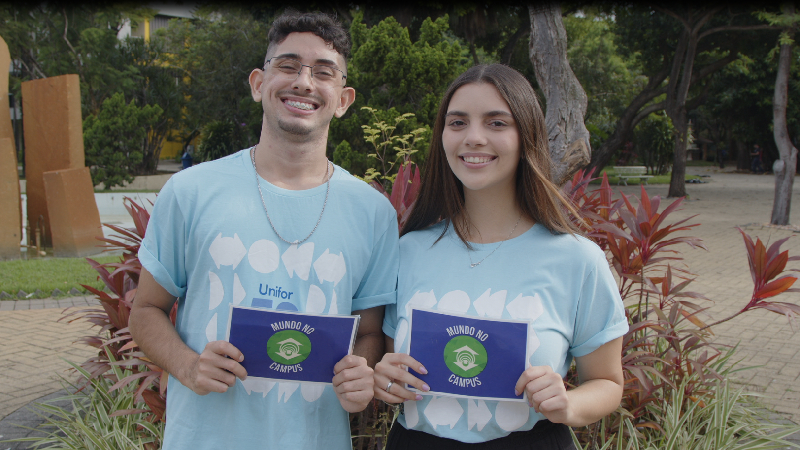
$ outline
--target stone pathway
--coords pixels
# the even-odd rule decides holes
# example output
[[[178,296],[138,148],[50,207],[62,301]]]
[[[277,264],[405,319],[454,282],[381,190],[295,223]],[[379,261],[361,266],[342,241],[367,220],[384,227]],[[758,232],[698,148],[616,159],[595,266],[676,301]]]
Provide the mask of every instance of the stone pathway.
[[[93,334],[89,324],[84,321],[77,321],[70,324],[64,321],[58,322],[65,307],[78,307],[96,304],[92,297],[74,297],[57,300],[25,300],[0,302],[0,368],[0,419],[32,401],[61,389],[58,376],[68,376],[69,364],[65,361],[82,362],[97,352],[88,346],[75,342],[83,336]]]
[[[687,268],[697,277],[685,290],[703,293],[713,301],[708,312],[715,322],[743,309],[754,290],[743,239],[735,227],[741,227],[754,238],[760,238],[766,245],[787,236],[791,238],[781,247],[792,256],[800,256],[800,227],[795,230],[763,226],[770,220],[774,189],[774,177],[770,175],[737,174],[720,172],[714,168],[689,168],[688,173],[710,175],[708,184],[687,184],[688,199],[673,217],[680,218],[698,215],[691,223],[702,224],[684,235],[698,236],[703,239],[708,251],[683,246],[682,251]],[[765,404],[795,423],[800,423],[800,333],[793,330],[785,317],[765,310],[755,310],[739,316],[714,328],[719,342],[730,345],[740,345],[735,357],[742,360],[740,366],[761,366],[736,374],[736,381],[744,384],[747,390],[762,393]],[[796,180],[792,199],[794,223],[800,223],[800,180]],[[800,293],[783,293],[774,300],[800,304]],[[667,196],[668,186],[647,186],[648,195]],[[623,187],[614,190],[640,196],[640,187]],[[800,269],[800,262],[789,262],[786,267]],[[663,198],[662,209],[673,200]]]

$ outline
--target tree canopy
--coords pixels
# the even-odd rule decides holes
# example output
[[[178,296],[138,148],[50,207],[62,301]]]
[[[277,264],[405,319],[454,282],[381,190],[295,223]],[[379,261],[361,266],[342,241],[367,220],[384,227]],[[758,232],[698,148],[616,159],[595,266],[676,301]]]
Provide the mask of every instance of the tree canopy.
[[[567,34],[567,60],[588,97],[585,124],[590,133],[593,168],[613,164],[624,145],[633,149],[639,165],[651,160],[655,147],[646,143],[648,134],[671,129],[676,141],[668,169],[679,168],[691,121],[694,137],[709,146],[708,158],[717,161],[723,148],[731,158],[741,154],[740,168],[748,167],[747,151],[755,142],[764,147],[767,165],[779,156],[772,138],[772,95],[777,65],[776,44],[780,27],[768,23],[766,15],[780,13],[777,9],[746,6],[605,3],[592,5],[566,4],[562,19]],[[256,143],[261,125],[261,107],[251,100],[247,78],[252,69],[262,67],[270,21],[283,9],[271,6],[202,6],[193,19],[173,19],[147,41],[132,37],[120,40],[117,34],[127,22],[134,26],[154,17],[156,10],[128,4],[93,4],[65,6],[51,2],[34,5],[0,5],[0,31],[12,55],[11,92],[19,96],[21,81],[70,73],[79,74],[84,120],[98,120],[105,101],[120,93],[125,105],[158,106],[162,112],[146,125],[146,136],[141,142],[141,161],[129,166],[132,174],[154,173],[162,144],[168,136],[185,144],[225,131],[233,142],[222,150],[208,150],[216,155]],[[332,122],[327,156],[356,175],[378,167],[361,125],[398,122],[397,136],[423,129],[414,144],[413,161],[424,162],[432,122],[442,93],[457,74],[473,64],[503,62],[522,72],[540,93],[528,52],[531,27],[527,7],[508,4],[441,5],[413,3],[370,7],[342,4],[318,6],[337,15],[351,31],[354,52],[348,68],[348,83],[357,90],[356,102],[344,117]],[[798,64],[794,63],[789,81],[786,120],[790,136],[800,133]],[[650,116],[664,110],[670,123]],[[664,154],[663,139],[657,151]]]

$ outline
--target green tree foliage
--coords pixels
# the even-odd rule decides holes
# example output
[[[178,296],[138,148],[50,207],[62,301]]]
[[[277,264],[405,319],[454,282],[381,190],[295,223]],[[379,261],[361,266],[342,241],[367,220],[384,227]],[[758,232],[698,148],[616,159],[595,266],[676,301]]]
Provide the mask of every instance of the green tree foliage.
[[[668,172],[673,157],[674,135],[674,128],[666,114],[662,112],[652,114],[646,119],[639,123],[634,131],[634,142],[636,154],[643,164],[647,167],[650,174],[657,175],[662,175]]]
[[[200,136],[200,143],[193,159],[197,162],[203,162],[218,159],[241,150],[238,144],[244,140],[242,135],[245,130],[241,126],[236,124],[229,120],[217,120],[209,123],[204,126]]]
[[[12,60],[16,61],[16,70],[12,71],[10,79],[11,91],[18,95],[22,81],[68,74],[78,74],[80,78],[83,114],[97,114],[104,100],[116,92],[127,92],[134,87],[138,73],[119,48],[118,33],[126,21],[139,22],[155,13],[151,9],[123,4],[111,5],[90,4],[65,6],[53,3],[44,3],[25,5],[13,5],[9,3],[0,6],[0,35],[7,41]]]
[[[164,140],[171,134],[178,135],[185,106],[188,100],[180,87],[182,76],[181,70],[171,67],[164,62],[170,57],[166,41],[163,37],[155,36],[148,42],[140,38],[126,38],[118,48],[137,72],[132,88],[125,92],[126,96],[135,100],[138,105],[157,105],[164,111],[157,120],[148,125],[146,136],[142,149],[143,159],[141,164],[135,172],[138,176],[155,173]]]
[[[138,105],[159,105],[163,111],[158,120],[148,125],[143,146],[141,163],[130,168],[133,175],[150,174],[155,172],[163,140],[179,121],[185,98],[177,86],[175,72],[163,64],[165,52],[163,40],[153,39],[149,43],[140,38],[127,38],[121,41],[116,36],[126,21],[131,21],[133,25],[155,14],[153,10],[127,5],[105,6],[90,4],[65,7],[43,3],[35,6],[11,6],[7,4],[0,8],[0,33],[9,45],[11,57],[15,62],[10,78],[11,92],[18,96],[21,82],[41,78],[69,74],[79,74],[83,117],[97,114],[105,100],[116,93],[122,93],[125,98],[134,99]]]
[[[594,149],[612,132],[620,114],[644,83],[643,77],[639,76],[639,70],[635,56],[621,54],[615,41],[615,29],[617,25],[613,17],[607,14],[590,7],[567,15],[562,19],[568,38],[568,55],[570,66],[586,92],[588,101],[585,123],[591,134],[591,144]]]
[[[187,100],[184,117],[181,123],[183,141],[187,143],[200,133],[204,126],[214,121],[226,120],[244,127],[249,131],[241,134],[239,140],[232,143],[233,148],[240,149],[255,143],[260,132],[262,115],[261,105],[252,100],[248,78],[253,69],[262,68],[267,47],[267,23],[255,20],[250,13],[234,8],[222,8],[215,10],[202,7],[194,19],[172,19],[167,28],[158,31],[173,53],[167,55],[166,63],[181,73],[182,77],[180,85]]]
[[[391,16],[369,28],[363,21],[361,14],[356,14],[351,25],[353,56],[348,65],[348,83],[357,90],[356,100],[344,118],[332,122],[329,142],[336,143],[329,150],[337,164],[354,164],[343,168],[357,174],[365,174],[369,168],[380,169],[377,158],[366,158],[371,153],[375,153],[374,147],[365,140],[361,125],[380,122],[394,124],[396,119],[407,113],[414,113],[414,117],[409,117],[398,123],[397,135],[401,136],[432,125],[442,94],[451,81],[467,67],[467,56],[458,41],[450,32],[446,15],[435,20],[426,18],[420,27],[418,40],[412,42],[410,30],[402,26]],[[413,149],[420,151],[412,157],[418,164],[424,160],[429,140],[429,132],[425,130],[414,142]],[[373,109],[362,109],[365,105]],[[394,173],[383,173],[390,177]]]
[[[104,101],[99,112],[95,115],[89,115],[83,122],[86,159],[86,163],[91,169],[93,185],[103,183],[106,189],[116,185],[122,186],[124,182],[131,182],[133,178],[132,173],[137,165],[141,164],[143,158],[142,149],[147,136],[147,129],[157,122],[164,111],[157,105],[136,106],[134,100],[127,104],[122,93],[117,93]]]

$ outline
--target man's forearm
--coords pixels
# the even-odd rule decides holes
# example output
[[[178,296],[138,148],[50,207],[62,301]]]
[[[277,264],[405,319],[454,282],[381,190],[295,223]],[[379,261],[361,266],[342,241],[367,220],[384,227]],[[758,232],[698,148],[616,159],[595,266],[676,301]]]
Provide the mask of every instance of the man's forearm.
[[[354,354],[365,358],[369,367],[374,368],[376,364],[380,361],[385,352],[384,341],[384,336],[382,332],[377,333],[372,333],[363,335],[356,338],[353,351]]]
[[[131,311],[130,326],[131,333],[135,341],[151,361],[180,380],[184,379],[185,371],[192,366],[199,355],[183,342],[166,313],[158,307],[148,306],[135,308]]]

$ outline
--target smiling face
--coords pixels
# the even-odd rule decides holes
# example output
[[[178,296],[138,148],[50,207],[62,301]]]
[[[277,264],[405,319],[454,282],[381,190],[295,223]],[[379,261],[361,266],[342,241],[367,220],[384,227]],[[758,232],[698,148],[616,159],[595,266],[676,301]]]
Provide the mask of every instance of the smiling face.
[[[270,48],[269,58],[276,58],[266,65],[264,70],[255,69],[250,76],[251,92],[255,101],[261,102],[264,112],[263,128],[270,134],[275,133],[287,135],[295,139],[306,140],[326,138],[329,124],[333,116],[341,117],[356,97],[353,88],[343,86],[341,79],[331,82],[312,77],[310,67],[301,67],[300,74],[287,72],[274,64],[279,58],[289,58],[308,66],[325,65],[345,71],[345,59],[321,38],[311,33],[290,33],[284,41]]]
[[[506,191],[514,192],[516,171],[520,160],[520,138],[517,124],[508,105],[493,85],[485,83],[472,83],[460,87],[453,95],[448,106],[442,136],[442,143],[450,168],[463,185],[465,192],[490,190],[499,193]]]

